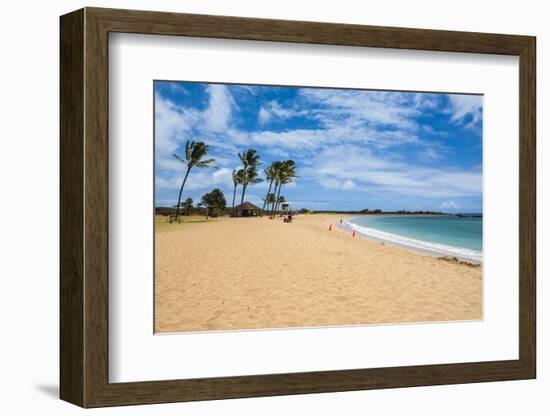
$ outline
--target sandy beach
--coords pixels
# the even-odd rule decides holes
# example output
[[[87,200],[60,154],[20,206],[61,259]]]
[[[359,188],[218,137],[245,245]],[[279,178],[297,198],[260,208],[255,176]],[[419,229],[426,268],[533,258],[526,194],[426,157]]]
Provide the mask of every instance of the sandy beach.
[[[482,318],[482,267],[448,261],[361,238],[355,238],[335,226],[342,216],[326,214],[298,215],[291,224],[283,223],[281,219],[271,220],[267,218],[218,218],[203,222],[175,224],[158,224],[156,234],[155,316],[156,332],[208,331],[373,324],[462,320],[477,320]],[[327,230],[332,223],[332,231]]]

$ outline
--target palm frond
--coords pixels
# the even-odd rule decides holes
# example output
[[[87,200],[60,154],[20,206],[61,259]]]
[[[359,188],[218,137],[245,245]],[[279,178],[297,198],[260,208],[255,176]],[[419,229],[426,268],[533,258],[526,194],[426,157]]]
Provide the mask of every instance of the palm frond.
[[[185,150],[185,157],[187,161],[190,161],[191,159],[191,155],[192,151],[193,147],[194,149],[195,143],[194,141],[189,141],[189,139],[186,143]]]
[[[215,159],[207,159],[209,160],[200,161],[195,163],[194,166],[201,168],[211,167],[210,165],[215,162]],[[214,167],[213,168],[217,169],[217,167]]]
[[[183,159],[176,154],[173,154],[173,158],[174,157],[184,164],[187,165],[187,161]]]

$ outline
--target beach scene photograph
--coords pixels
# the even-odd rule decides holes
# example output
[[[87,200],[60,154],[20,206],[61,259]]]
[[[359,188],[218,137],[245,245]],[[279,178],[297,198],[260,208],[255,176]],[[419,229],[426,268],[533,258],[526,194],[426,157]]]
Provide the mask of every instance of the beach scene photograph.
[[[483,320],[483,95],[472,94],[396,91],[295,86],[256,85],[154,80],[154,298],[154,333],[260,330]]]

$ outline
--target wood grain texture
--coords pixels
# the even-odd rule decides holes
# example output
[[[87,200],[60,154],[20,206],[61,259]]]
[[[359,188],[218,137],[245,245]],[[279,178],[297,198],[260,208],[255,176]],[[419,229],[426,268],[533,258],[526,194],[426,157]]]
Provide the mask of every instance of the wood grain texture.
[[[536,378],[536,41],[534,37],[523,50],[520,55],[520,103],[519,107],[520,121],[520,142],[519,146],[520,162],[520,184],[519,189],[520,199],[519,216],[520,214],[519,235],[520,240],[519,277],[520,286],[519,295],[520,315],[519,319],[520,359],[529,370],[532,377]]]
[[[402,28],[296,21],[188,14],[92,8],[86,8],[87,13],[100,23],[104,29],[113,32],[136,33],[198,37],[305,43],[369,47],[427,50],[514,55],[518,55],[529,42],[530,37],[495,34]]]
[[[84,227],[85,232],[84,285],[86,298],[84,306],[85,316],[85,355],[86,371],[84,381],[85,407],[96,401],[108,379],[108,203],[108,33],[100,28],[100,22],[85,11],[85,42],[86,48],[84,54],[86,65],[84,69],[85,89],[84,97],[85,101],[84,156],[85,163],[84,182],[85,186],[84,207],[85,214]]]
[[[535,186],[535,37],[350,25],[105,9],[87,8],[61,17],[61,398],[84,407],[91,407],[296,394],[522,379],[534,378],[536,373],[535,294],[536,203]],[[125,383],[108,383],[108,52],[108,32],[116,32],[337,45],[512,55],[520,56],[520,268],[519,272],[520,314],[519,360],[352,370]]]
[[[83,379],[85,372],[83,356],[84,342],[84,319],[83,308],[84,300],[83,275],[84,236],[83,221],[84,213],[83,208],[84,186],[83,182],[84,162],[83,154],[84,122],[83,106],[84,102],[84,80],[83,76],[84,62],[84,11],[78,11],[61,19],[60,54],[60,192],[60,398],[82,406],[84,404]]]

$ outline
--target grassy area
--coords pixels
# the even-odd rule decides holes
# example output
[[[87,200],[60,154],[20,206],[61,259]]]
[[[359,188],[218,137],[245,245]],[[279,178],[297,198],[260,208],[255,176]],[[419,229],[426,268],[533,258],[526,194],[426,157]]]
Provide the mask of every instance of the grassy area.
[[[224,219],[224,217],[210,217],[207,220],[205,216],[199,215],[181,216],[179,223],[175,222],[171,223],[169,221],[169,217],[161,215],[155,215],[155,227],[157,232],[173,231],[192,223],[216,222]]]

